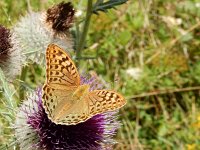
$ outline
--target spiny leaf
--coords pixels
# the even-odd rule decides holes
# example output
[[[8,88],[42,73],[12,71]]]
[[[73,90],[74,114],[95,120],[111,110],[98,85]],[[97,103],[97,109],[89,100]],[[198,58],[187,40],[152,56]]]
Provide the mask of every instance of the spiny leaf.
[[[111,0],[104,2],[104,0],[98,0],[93,7],[93,13],[98,14],[98,10],[99,11],[107,12],[108,9],[115,8],[115,6],[120,5],[127,2],[129,0]]]
[[[16,108],[17,104],[16,103],[13,99],[14,98],[12,98],[15,92],[11,87],[7,81],[6,82],[6,77],[5,77],[3,72],[0,68],[0,80],[3,90],[4,95],[6,100],[5,102],[6,106],[12,108]]]

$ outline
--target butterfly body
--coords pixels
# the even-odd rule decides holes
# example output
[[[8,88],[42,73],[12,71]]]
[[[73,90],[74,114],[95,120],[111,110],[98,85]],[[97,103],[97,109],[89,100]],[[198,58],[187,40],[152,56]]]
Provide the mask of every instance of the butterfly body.
[[[89,90],[90,86],[86,84],[82,85],[80,85],[73,94],[73,97],[77,98],[79,100],[83,99],[89,92]]]
[[[108,111],[112,111],[118,109],[123,106],[126,102],[124,98],[118,93],[114,91],[110,90],[96,90],[90,91],[90,84],[80,84],[80,77],[76,67],[74,63],[71,59],[66,52],[56,45],[50,44],[47,49],[46,54],[46,81],[43,87],[43,93],[42,100],[45,111],[47,113],[48,117],[52,121],[57,124],[70,125],[75,125],[79,123],[83,122],[87,120],[95,115]]]

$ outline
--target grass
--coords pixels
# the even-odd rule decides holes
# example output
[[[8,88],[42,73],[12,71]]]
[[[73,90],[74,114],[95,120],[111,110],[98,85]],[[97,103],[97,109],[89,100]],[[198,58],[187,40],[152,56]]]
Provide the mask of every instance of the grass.
[[[93,16],[90,25],[86,48],[81,54],[86,57],[94,55],[95,59],[85,59],[80,61],[79,68],[89,72],[94,71],[114,88],[124,94],[127,99],[128,103],[120,112],[120,117],[123,125],[116,137],[119,142],[115,149],[154,149],[159,150],[164,149],[171,150],[175,149],[186,150],[193,150],[200,149],[200,100],[199,96],[200,72],[200,53],[199,49],[200,41],[199,19],[200,15],[200,1],[196,0],[189,1],[189,0],[176,1],[168,0],[164,1],[160,0],[153,1],[135,0],[127,3],[118,7],[114,10],[110,10],[106,13],[102,13]],[[0,23],[11,28],[21,16],[27,12],[28,6],[25,0],[18,2],[4,0],[0,2],[1,7],[0,12],[1,16]],[[42,74],[41,68],[33,65],[32,70],[29,70],[25,80],[27,83],[34,87],[40,82]],[[43,9],[58,1],[37,1],[31,2],[31,6],[35,11]],[[132,69],[132,75],[127,71]],[[3,122],[3,116],[1,116],[1,122]],[[0,141],[5,142],[2,138],[1,136]]]

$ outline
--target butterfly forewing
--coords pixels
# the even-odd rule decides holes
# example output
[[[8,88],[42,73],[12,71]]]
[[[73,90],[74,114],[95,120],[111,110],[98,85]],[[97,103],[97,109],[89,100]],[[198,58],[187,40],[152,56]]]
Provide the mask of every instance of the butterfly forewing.
[[[90,115],[94,115],[108,111],[112,111],[120,108],[125,105],[126,102],[124,98],[118,93],[114,91],[108,90],[95,90],[90,92],[89,91],[88,98],[87,96],[89,103],[89,111]]]
[[[71,59],[66,52],[59,47],[53,44],[50,44],[47,49],[46,52],[46,82],[43,87],[43,104],[45,111],[48,115],[48,116],[52,121],[56,123],[56,119],[61,115],[62,115],[63,111],[67,109],[67,108],[71,108],[73,104],[71,96],[80,84],[80,78],[76,67]]]
[[[68,56],[66,52],[59,47],[53,44],[50,44],[47,49],[46,54],[46,69],[47,79],[47,83],[53,83],[62,84],[68,86],[76,86],[80,85],[80,78],[77,69],[74,64],[70,57]]]

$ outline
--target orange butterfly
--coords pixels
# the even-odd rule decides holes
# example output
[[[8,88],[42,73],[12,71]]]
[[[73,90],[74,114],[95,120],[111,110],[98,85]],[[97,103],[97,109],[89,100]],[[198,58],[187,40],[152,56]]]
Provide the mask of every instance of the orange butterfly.
[[[46,81],[43,87],[43,105],[48,116],[50,120],[57,124],[74,125],[83,122],[87,120],[95,115],[109,111],[115,110],[125,105],[126,101],[123,96],[116,92],[111,90],[99,90],[89,91],[90,85],[86,84],[80,85],[80,77],[76,67],[74,63],[66,52],[62,49],[56,45],[50,44],[46,51]]]

